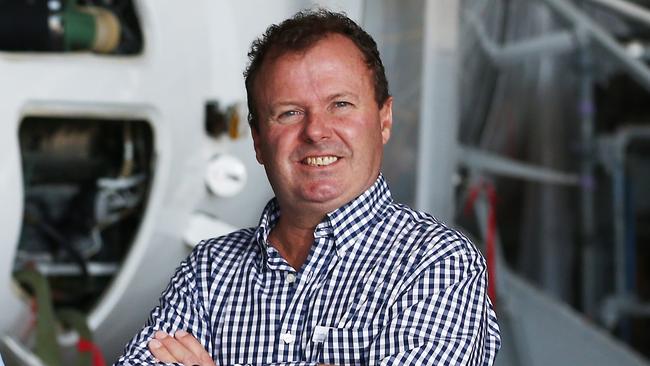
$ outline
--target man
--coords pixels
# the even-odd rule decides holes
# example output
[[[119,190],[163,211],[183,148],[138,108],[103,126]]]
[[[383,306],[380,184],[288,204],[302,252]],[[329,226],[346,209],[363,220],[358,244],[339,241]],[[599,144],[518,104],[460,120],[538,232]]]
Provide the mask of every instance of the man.
[[[386,182],[380,173],[383,145],[389,140],[392,124],[392,102],[379,54],[371,37],[344,15],[320,10],[300,13],[278,25],[271,26],[262,38],[253,43],[246,78],[251,127],[257,160],[263,165],[276,196],[265,208],[258,226],[200,243],[178,269],[142,331],[127,345],[125,355],[118,360],[117,365],[140,365],[159,361],[189,365],[309,365],[320,364],[353,365],[492,364],[500,343],[496,319],[486,295],[485,261],[468,239],[427,215],[393,202]]]

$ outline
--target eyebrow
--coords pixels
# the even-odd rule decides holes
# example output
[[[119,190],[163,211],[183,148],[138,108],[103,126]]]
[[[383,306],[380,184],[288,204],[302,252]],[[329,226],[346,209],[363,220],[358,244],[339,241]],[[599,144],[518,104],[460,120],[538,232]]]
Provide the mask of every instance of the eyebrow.
[[[300,102],[292,100],[287,100],[285,101],[280,101],[273,104],[268,107],[272,115],[273,114],[277,113],[279,108],[286,107],[300,106],[301,104]],[[342,98],[345,99],[351,99],[356,102],[360,98],[356,94],[349,92],[340,92],[329,95],[324,100],[331,101]]]
[[[341,93],[336,93],[331,95],[326,99],[329,100],[329,101],[341,98],[350,98],[356,100],[354,101],[358,100],[358,96],[355,94],[347,92],[343,92]]]

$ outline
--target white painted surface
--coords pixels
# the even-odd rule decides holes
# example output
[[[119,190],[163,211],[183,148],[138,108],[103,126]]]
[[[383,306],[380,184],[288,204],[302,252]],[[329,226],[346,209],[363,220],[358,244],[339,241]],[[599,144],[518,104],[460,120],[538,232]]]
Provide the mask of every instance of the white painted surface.
[[[175,268],[190,250],[182,242],[192,213],[205,207],[234,227],[254,225],[264,204],[272,195],[263,170],[255,161],[250,133],[237,140],[212,140],[204,134],[204,104],[206,100],[218,100],[222,106],[246,102],[242,73],[247,62],[247,51],[251,41],[269,25],[289,16],[309,2],[295,0],[234,2],[199,0],[188,2],[169,0],[143,0],[136,3],[145,39],[143,55],[132,57],[101,56],[85,53],[36,54],[32,53],[0,53],[0,115],[2,119],[0,126],[0,203],[0,242],[3,250],[0,256],[0,295],[3,310],[0,314],[0,332],[8,337],[15,333],[18,324],[24,321],[26,304],[18,298],[11,277],[22,217],[23,201],[21,162],[17,136],[20,120],[27,115],[86,116],[144,118],[153,126],[156,159],[155,172],[147,209],[133,246],[118,275],[90,315],[89,321],[109,363],[113,362],[127,342],[143,324]],[[224,152],[236,155],[246,166],[248,179],[242,193],[226,199],[210,197],[205,188],[204,171],[210,157]],[[324,4],[336,9],[345,9],[351,17],[357,18],[361,12],[362,0],[346,2],[329,1]]]

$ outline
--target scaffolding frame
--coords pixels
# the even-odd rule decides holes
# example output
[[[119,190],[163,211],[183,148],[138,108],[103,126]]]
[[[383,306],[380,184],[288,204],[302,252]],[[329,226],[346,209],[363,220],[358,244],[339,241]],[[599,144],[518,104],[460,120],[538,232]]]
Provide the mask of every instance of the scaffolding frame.
[[[596,268],[594,201],[594,171],[599,159],[599,140],[594,131],[595,102],[592,93],[594,81],[592,51],[593,46],[600,48],[630,76],[650,93],[650,68],[640,60],[634,57],[607,31],[595,22],[570,0],[529,0],[543,3],[570,26],[569,30],[555,32],[511,44],[499,45],[487,36],[476,9],[463,14],[477,37],[479,44],[496,67],[503,68],[531,58],[554,56],[576,51],[579,63],[580,135],[581,147],[580,170],[577,174],[558,171],[534,164],[518,161],[479,149],[462,145],[458,147],[459,164],[467,167],[476,172],[550,184],[575,186],[579,187],[581,198],[582,275],[582,300],[585,313],[593,317],[600,317],[603,322],[609,325],[623,314],[650,315],[650,305],[633,301],[625,284],[626,261],[625,254],[625,238],[623,230],[624,211],[621,193],[622,186],[620,169],[613,174],[614,188],[615,255],[615,294],[602,303],[598,303]],[[582,0],[588,1],[650,26],[650,11],[622,0]],[[623,133],[624,137],[619,137],[616,151],[620,151],[629,139],[631,133]],[[639,134],[645,137],[645,130]]]

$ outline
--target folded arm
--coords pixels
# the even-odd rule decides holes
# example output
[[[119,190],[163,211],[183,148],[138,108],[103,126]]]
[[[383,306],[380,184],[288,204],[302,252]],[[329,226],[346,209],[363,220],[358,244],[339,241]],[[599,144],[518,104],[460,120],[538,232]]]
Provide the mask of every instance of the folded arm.
[[[186,330],[192,333],[200,343],[207,346],[207,353],[211,354],[212,339],[209,326],[203,305],[197,281],[197,266],[202,265],[199,261],[199,250],[194,250],[190,255],[177,269],[169,284],[161,296],[159,305],[152,310],[145,326],[127,345],[123,354],[113,366],[147,365],[156,364],[159,360],[151,353],[149,345],[157,331],[161,331],[167,334],[172,334],[179,330]]]

